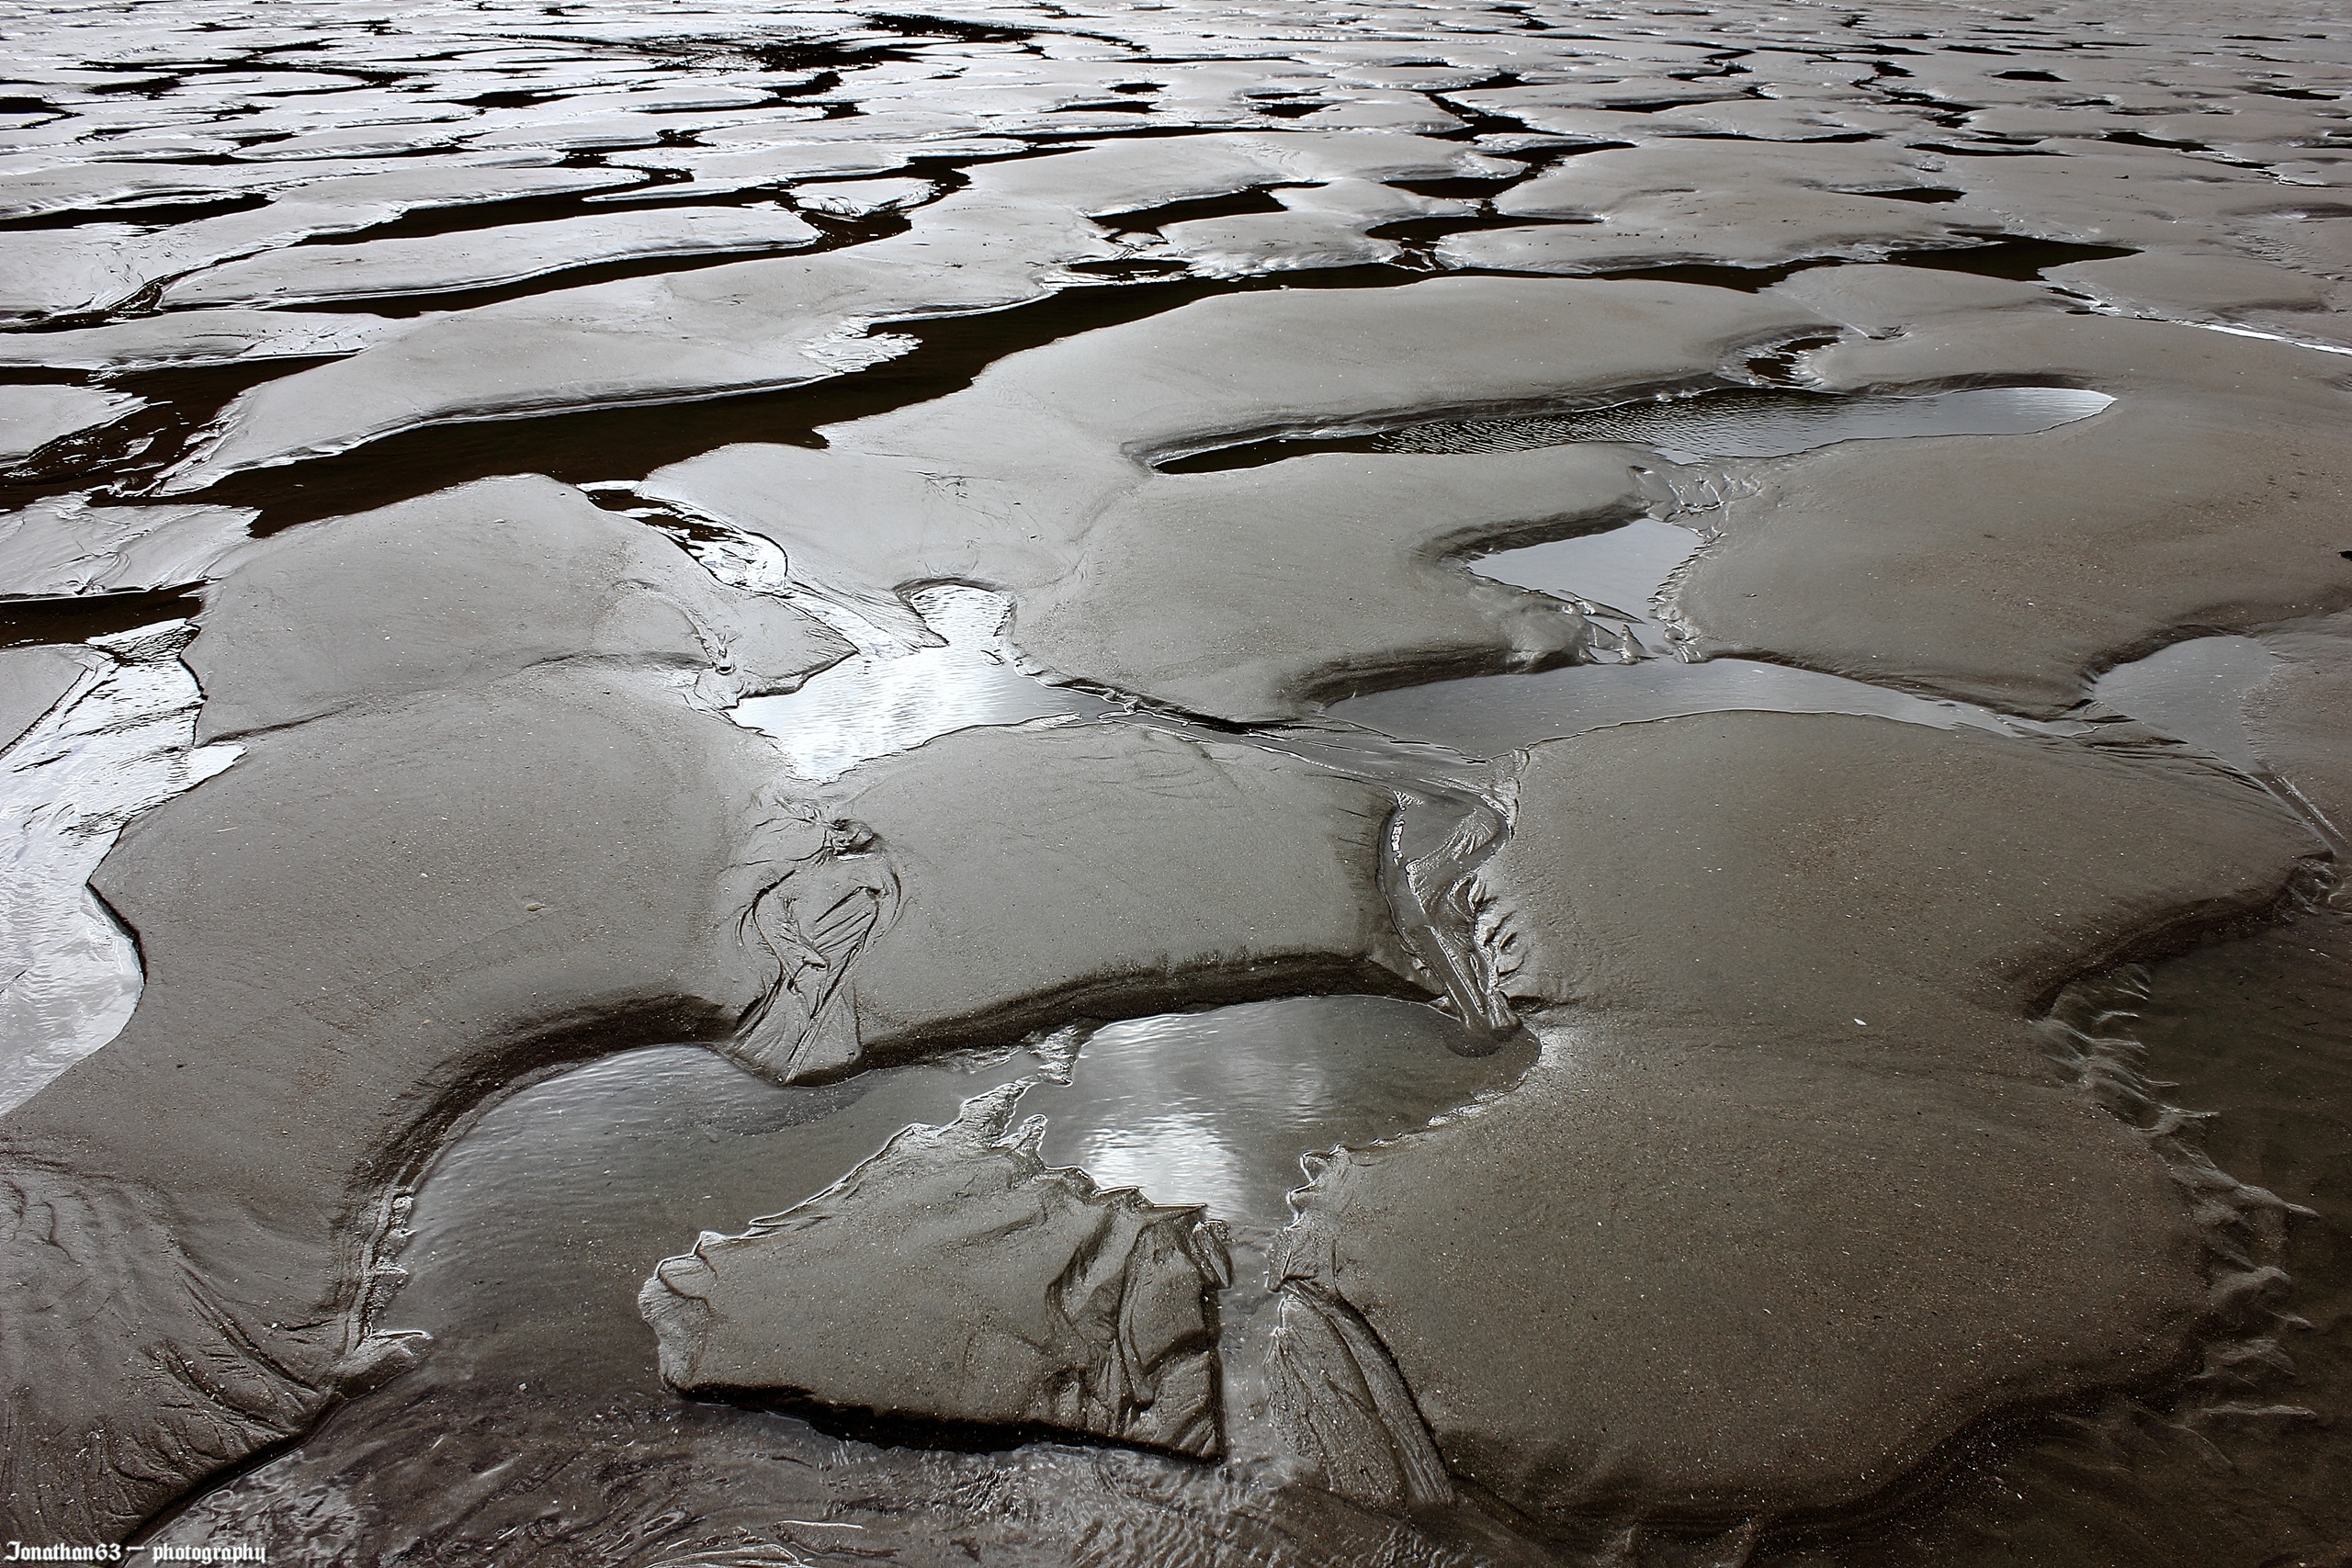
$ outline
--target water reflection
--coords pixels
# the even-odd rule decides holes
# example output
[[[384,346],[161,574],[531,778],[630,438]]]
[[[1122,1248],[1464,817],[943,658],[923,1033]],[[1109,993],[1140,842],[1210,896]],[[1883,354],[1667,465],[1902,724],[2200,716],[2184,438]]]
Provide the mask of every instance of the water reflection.
[[[1105,1184],[1135,1184],[1159,1203],[1202,1203],[1221,1219],[1273,1228],[1289,1221],[1283,1194],[1302,1182],[1300,1154],[1405,1133],[1480,1094],[1508,1087],[1532,1064],[1537,1046],[1524,1034],[1493,1055],[1474,1061],[1455,1053],[1490,1046],[1434,1008],[1374,997],[1328,997],[1281,1000],[1112,1024],[1085,1041],[1068,1087],[1042,1085],[1024,1104],[1049,1118],[1043,1151],[1049,1164],[1080,1166]]]
[[[1398,737],[1432,742],[1476,756],[1494,757],[1517,748],[1617,725],[1720,711],[1857,714],[1944,728],[1966,726],[2012,734],[2015,723],[1975,705],[1926,698],[1826,673],[1744,660],[1722,659],[1692,664],[1657,659],[1626,665],[1577,666],[1535,673],[1477,677],[1371,694],[1335,704],[1329,715]]]
[[[403,1265],[412,1274],[385,1321],[435,1334],[436,1376],[495,1378],[583,1394],[652,1380],[655,1344],[636,1314],[636,1292],[653,1264],[707,1229],[731,1233],[820,1190],[910,1122],[951,1121],[964,1100],[1023,1076],[1038,1081],[1021,1109],[1047,1116],[1047,1162],[1083,1167],[1105,1185],[1134,1184],[1159,1203],[1200,1203],[1247,1228],[1283,1224],[1303,1153],[1404,1133],[1519,1077],[1537,1050],[1528,1038],[1480,1060],[1453,1054],[1464,1032],[1436,1010],[1391,998],[1329,996],[1262,1003],[1114,1023],[1060,1051],[978,1054],[868,1072],[834,1086],[785,1088],[751,1076],[701,1047],[661,1047],[619,1054],[531,1086],[492,1108],[440,1157],[417,1194]]]
[[[1469,567],[1476,575],[1588,604],[1598,615],[1622,623],[1639,652],[1654,655],[1668,650],[1672,638],[1656,617],[1653,602],[1671,575],[1701,547],[1702,536],[1692,530],[1654,518],[1644,518],[1604,532],[1503,551],[1474,560]]]
[[[2172,645],[2147,658],[2114,668],[2098,679],[2092,691],[2096,701],[2249,771],[2258,766],[2245,724],[2242,706],[2248,694],[2278,668],[2278,659],[2260,642],[2242,636],[2199,637]]]
[[[195,718],[203,695],[178,655],[194,635],[194,624],[182,620],[92,639],[80,653],[89,668],[82,682],[0,754],[0,1112],[12,1108],[120,1032],[136,1005],[143,981],[134,944],[86,885],[131,817],[220,772],[243,753],[232,744],[193,749]]]
[[[1195,453],[1157,464],[1165,472],[1200,472],[1254,466],[1318,452],[1461,454],[1513,452],[1581,442],[1622,442],[1651,446],[1674,462],[1781,457],[1847,441],[1960,435],[2033,434],[2097,414],[2114,400],[2088,389],[2038,386],[1972,388],[1928,394],[1842,394],[1789,389],[1724,388],[1600,407],[1465,420],[1432,421],[1366,434],[1359,426],[1344,434],[1273,438]]]
[[[814,782],[829,782],[868,760],[908,750],[954,730],[982,725],[1011,725],[1051,717],[1093,718],[1123,709],[1109,700],[1024,674],[1003,635],[1012,608],[1003,594],[950,583],[924,588],[907,596],[925,624],[943,639],[937,647],[874,649],[814,676],[794,694],[748,699],[730,711],[731,718],[775,739],[796,774]]]

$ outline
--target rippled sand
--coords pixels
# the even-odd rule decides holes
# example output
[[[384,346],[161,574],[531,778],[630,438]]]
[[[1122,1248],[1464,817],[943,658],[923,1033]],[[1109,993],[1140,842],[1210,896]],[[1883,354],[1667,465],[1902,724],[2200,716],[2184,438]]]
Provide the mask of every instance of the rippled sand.
[[[1834,1565],[2335,1562],[2351,1548],[2343,1180],[2352,1048],[2340,865],[2352,817],[2352,28],[2325,6],[975,6],[946,15],[610,6],[254,8],[162,1],[0,6],[0,1535],[29,1543],[213,1546],[345,1562]]]

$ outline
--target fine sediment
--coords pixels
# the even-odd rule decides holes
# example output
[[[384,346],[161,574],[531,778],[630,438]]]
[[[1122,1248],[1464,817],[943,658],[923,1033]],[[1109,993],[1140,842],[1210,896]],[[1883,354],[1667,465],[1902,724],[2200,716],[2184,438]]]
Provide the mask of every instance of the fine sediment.
[[[2342,556],[2352,472],[2340,434],[2352,402],[2329,360],[2303,350],[2171,324],[2110,318],[2008,312],[1927,322],[1884,341],[1848,342],[1807,356],[1820,385],[1839,389],[1976,382],[2018,370],[2108,393],[2118,400],[2097,416],[2035,435],[1850,444],[1760,467],[1708,522],[1723,535],[1685,570],[1673,601],[1701,654],[1761,657],[2045,716],[2084,699],[2093,674],[2187,634],[2256,631],[2352,604],[2352,562]],[[1834,619],[1813,611],[1823,601],[1842,606]]]
[[[2167,928],[2267,908],[2320,844],[2267,795],[2228,776],[2052,746],[1862,718],[1736,714],[1662,720],[1534,748],[1518,773],[1514,833],[1478,873],[1482,938],[1499,953],[1506,990],[1539,1014],[1545,1053],[1512,1094],[1426,1132],[1339,1156],[1302,1195],[1279,1265],[1299,1291],[1342,1299],[1385,1344],[1451,1472],[1562,1527],[1592,1511],[1737,1522],[1849,1508],[1894,1486],[1967,1425],[2005,1405],[2160,1376],[2184,1360],[2208,1303],[2197,1224],[2155,1158],[2043,1060],[2030,1019],[2061,980]]]
[[[706,1234],[689,1253],[663,1259],[639,1294],[640,1310],[661,1341],[662,1380],[684,1393],[780,1396],[856,1412],[941,1421],[1051,1427],[1214,1460],[1224,1452],[1215,1296],[1230,1276],[1222,1244],[1196,1210],[1156,1207],[1134,1190],[1102,1191],[1080,1170],[1047,1170],[1034,1147],[1042,1122],[1016,1136],[1011,1122],[1026,1083],[1019,1081],[968,1102],[953,1123],[908,1127],[830,1189],[731,1237]]]

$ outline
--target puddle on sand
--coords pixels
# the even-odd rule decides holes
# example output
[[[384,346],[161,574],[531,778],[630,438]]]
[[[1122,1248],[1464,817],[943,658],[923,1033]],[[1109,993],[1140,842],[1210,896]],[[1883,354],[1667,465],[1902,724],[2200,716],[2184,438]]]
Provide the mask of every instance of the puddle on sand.
[[[1461,454],[1513,452],[1582,442],[1617,442],[1647,446],[1676,462],[1781,457],[1847,441],[2038,434],[2096,414],[2114,401],[2109,395],[2086,389],[2041,385],[1966,389],[1918,395],[1829,393],[1781,389],[1727,388],[1593,408],[1468,420],[1431,422],[1366,434],[1360,430],[1261,441],[1221,448],[1159,465],[1167,472],[1194,472],[1249,467],[1318,452]]]
[[[1044,718],[1090,719],[1126,711],[1121,705],[1078,689],[1048,683],[1022,671],[1017,654],[1003,635],[1013,608],[1008,597],[985,590],[946,583],[916,590],[907,597],[925,626],[942,640],[937,646],[909,649],[877,641],[870,633],[828,617],[862,647],[860,654],[812,677],[796,693],[744,700],[728,716],[773,739],[795,774],[814,783],[831,782],[865,761],[909,750],[952,731],[977,726],[1009,726]]]
[[[192,746],[201,692],[178,655],[194,635],[193,624],[181,620],[90,639],[84,681],[0,754],[0,1113],[13,1107],[119,1033],[136,1004],[143,981],[134,943],[86,885],[131,817],[223,770],[243,752],[236,745]]]
[[[1473,1062],[1459,1053],[1490,1050],[1491,1043],[1431,1008],[1373,997],[1332,997],[1264,1002],[1114,1023],[1096,1032],[1082,1046],[1069,1086],[1043,1085],[1023,1100],[1023,1110],[1049,1117],[1043,1150],[1047,1164],[1080,1166],[1104,1186],[1136,1186],[1162,1204],[1199,1204],[1227,1222],[1277,1229],[1291,1218],[1283,1195],[1303,1182],[1297,1156],[1341,1143],[1357,1145],[1424,1124],[1430,1117],[1515,1081],[1536,1055],[1532,1036],[1521,1033],[1493,1055]]]
[[[1950,728],[1962,724],[2009,733],[2009,721],[1973,705],[1926,698],[1832,674],[1752,660],[1725,658],[1687,664],[1670,656],[1675,643],[1651,604],[1668,579],[1703,542],[1695,531],[1647,517],[1612,530],[1496,553],[1467,563],[1476,575],[1582,603],[1623,629],[1628,661],[1574,666],[1532,673],[1479,676],[1384,691],[1341,700],[1327,709],[1331,717],[1405,739],[1439,745],[1472,757],[1492,758],[1517,748],[1622,724],[1724,710],[1858,714]]]
[[[1539,1560],[1501,1538],[1473,1558],[1432,1545],[1417,1526],[1283,1484],[1286,1471],[1019,1438],[957,1452],[951,1437],[889,1428],[889,1446],[827,1436],[789,1415],[681,1400],[658,1384],[654,1337],[637,1314],[637,1290],[657,1263],[707,1228],[732,1234],[825,1188],[910,1122],[951,1121],[964,1100],[1018,1077],[1039,1080],[1019,1111],[1047,1115],[1046,1157],[1084,1162],[1102,1182],[1137,1181],[1153,1200],[1235,1205],[1237,1280],[1223,1300],[1231,1419],[1247,1427],[1272,1313],[1261,1246],[1308,1151],[1400,1133],[1517,1080],[1539,1048],[1528,1036],[1483,1059],[1456,1054],[1461,1026],[1430,1008],[1392,998],[1339,995],[1272,1001],[1057,1032],[1030,1051],[971,1055],[868,1072],[830,1087],[777,1087],[695,1045],[638,1049],[563,1072],[498,1102],[457,1138],[425,1177],[409,1215],[414,1237],[398,1261],[412,1273],[383,1321],[435,1334],[430,1357],[380,1393],[340,1412],[287,1452],[200,1497],[161,1533],[175,1541],[256,1540],[305,1546],[322,1562],[466,1556],[487,1539],[505,1562],[820,1562],[852,1545],[861,1561],[963,1562],[977,1531],[1005,1531],[1003,1562],[1033,1561],[1083,1535],[1106,1562],[1178,1564],[1283,1560],[1315,1568],[1379,1560],[1408,1568]],[[1236,1460],[1268,1448],[1237,1432]],[[719,1538],[725,1551],[683,1552]]]
[[[491,1375],[590,1394],[652,1379],[654,1345],[637,1314],[636,1292],[658,1258],[684,1249],[703,1228],[732,1233],[821,1190],[910,1122],[952,1121],[964,1100],[1042,1069],[1023,1052],[876,1069],[830,1087],[773,1086],[699,1047],[675,1045],[619,1054],[531,1086],[492,1108],[440,1157],[419,1190],[410,1220],[415,1237],[399,1261],[413,1276],[385,1313],[386,1324],[434,1333],[435,1375]],[[1298,998],[1106,1025],[1079,1048],[1068,1086],[1042,1081],[1021,1103],[1022,1115],[1046,1114],[1047,1163],[1080,1165],[1104,1185],[1135,1185],[1159,1203],[1197,1202],[1247,1228],[1286,1223],[1283,1193],[1302,1183],[1301,1154],[1399,1133],[1516,1080],[1535,1055],[1527,1037],[1479,1060],[1455,1054],[1456,1043],[1484,1045],[1435,1009],[1390,998]]]
[[[2141,660],[2113,668],[2093,684],[2093,700],[2251,772],[2258,767],[2244,720],[2243,705],[2248,694],[2278,668],[2278,658],[2257,640],[2236,635],[2186,639]]]
[[[1598,615],[1619,622],[1631,633],[1641,652],[1653,655],[1668,651],[1671,639],[1655,615],[1652,602],[1670,576],[1701,547],[1702,537],[1692,530],[1654,518],[1642,518],[1614,529],[1496,553],[1468,561],[1468,570],[1480,577],[1533,590],[1591,606]]]

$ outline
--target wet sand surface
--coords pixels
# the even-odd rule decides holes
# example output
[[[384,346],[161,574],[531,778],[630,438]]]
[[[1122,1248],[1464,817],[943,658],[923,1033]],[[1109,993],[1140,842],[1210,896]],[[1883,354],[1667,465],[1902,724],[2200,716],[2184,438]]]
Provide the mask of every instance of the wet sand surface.
[[[281,1562],[1898,1568],[1930,1563],[2323,1565],[2350,1554],[2352,942],[2340,880],[2352,791],[2352,28],[2326,6],[971,6],[943,14],[586,5],[273,11],[159,0],[0,8],[0,1537],[36,1544],[262,1546]]]

